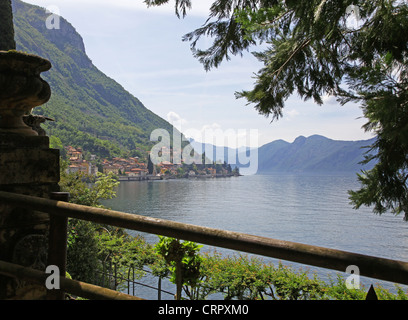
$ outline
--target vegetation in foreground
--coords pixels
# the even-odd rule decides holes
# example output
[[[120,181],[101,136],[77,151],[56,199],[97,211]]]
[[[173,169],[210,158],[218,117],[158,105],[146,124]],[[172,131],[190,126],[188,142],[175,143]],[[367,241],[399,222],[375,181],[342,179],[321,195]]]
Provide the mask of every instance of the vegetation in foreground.
[[[147,243],[143,237],[130,235],[124,229],[73,219],[69,219],[67,269],[72,278],[90,283],[101,284],[99,279],[96,275],[102,273],[106,264],[115,264],[118,278],[126,279],[130,268],[136,269],[135,278],[140,279],[145,275],[144,267],[149,269],[157,277],[170,277],[170,281],[176,285],[176,299],[203,300],[214,294],[222,294],[224,299],[283,300],[361,300],[366,298],[367,288],[353,289],[347,288],[345,279],[339,274],[328,282],[323,281],[313,274],[303,270],[298,270],[281,264],[275,265],[269,262],[265,262],[259,257],[244,254],[225,256],[216,251],[200,253],[201,246],[193,242],[164,237],[160,237],[155,245]],[[71,202],[103,208],[99,200],[113,198],[118,183],[112,176],[100,174],[93,184],[86,183],[78,174],[61,173],[61,188],[71,193]],[[408,300],[408,293],[396,284],[394,293],[378,285],[374,288],[379,300]],[[120,290],[126,282],[124,280],[115,287]]]

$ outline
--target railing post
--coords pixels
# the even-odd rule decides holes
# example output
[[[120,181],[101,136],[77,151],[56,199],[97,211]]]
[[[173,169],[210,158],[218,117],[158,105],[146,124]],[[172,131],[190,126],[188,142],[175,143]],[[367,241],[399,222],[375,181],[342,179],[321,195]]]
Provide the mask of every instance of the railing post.
[[[59,271],[59,276],[64,279],[66,274],[67,250],[67,238],[68,218],[51,214],[50,215],[49,244],[48,253],[48,266],[54,265],[58,267]],[[65,294],[62,290],[52,289],[47,291],[47,300],[64,300]],[[69,193],[65,192],[53,192],[50,196],[51,199],[60,201],[69,202]]]
[[[371,285],[366,296],[366,299],[364,300],[378,300],[378,298],[374,288],[372,284]]]
[[[161,282],[162,279],[159,275],[158,286],[158,299],[160,302],[161,298]]]

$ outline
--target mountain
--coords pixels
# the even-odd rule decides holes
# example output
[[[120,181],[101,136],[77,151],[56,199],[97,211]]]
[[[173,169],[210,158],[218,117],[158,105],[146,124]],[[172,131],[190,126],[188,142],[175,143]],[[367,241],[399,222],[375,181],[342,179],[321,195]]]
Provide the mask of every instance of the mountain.
[[[309,137],[300,136],[291,143],[280,140],[274,141],[263,146],[258,149],[258,174],[264,174],[276,172],[358,172],[363,169],[367,170],[372,168],[373,164],[361,165],[360,163],[364,158],[364,153],[369,149],[363,148],[372,145],[375,138],[369,140],[351,141],[346,141],[334,140],[318,135],[313,135]]]
[[[169,123],[149,110],[136,98],[115,81],[104,74],[93,65],[91,59],[86,55],[84,42],[82,38],[68,21],[60,17],[60,29],[47,29],[46,22],[50,14],[43,8],[25,3],[19,0],[12,1],[14,15],[15,37],[18,50],[38,55],[49,60],[52,64],[52,70],[42,73],[42,78],[50,84],[52,92],[51,99],[44,105],[33,109],[33,113],[47,116],[55,120],[47,122],[44,126],[48,135],[59,137],[63,145],[72,145],[103,157],[108,157],[124,155],[141,156],[156,142],[150,142],[150,133],[157,128],[162,128],[171,133],[174,129]],[[120,59],[120,49],[118,55],[111,59]]]
[[[190,143],[198,152],[209,150],[213,152],[206,152],[206,156],[212,160],[230,163],[233,167],[237,166],[244,172],[261,174],[280,173],[299,173],[304,172],[313,173],[327,173],[358,172],[363,169],[368,170],[372,168],[374,164],[372,163],[365,165],[359,163],[364,160],[364,154],[368,149],[364,147],[372,145],[375,138],[367,140],[353,141],[347,141],[333,140],[320,135],[313,135],[309,137],[299,136],[291,143],[281,140],[275,140],[260,147],[245,151],[245,148],[234,149],[206,144],[191,140]]]

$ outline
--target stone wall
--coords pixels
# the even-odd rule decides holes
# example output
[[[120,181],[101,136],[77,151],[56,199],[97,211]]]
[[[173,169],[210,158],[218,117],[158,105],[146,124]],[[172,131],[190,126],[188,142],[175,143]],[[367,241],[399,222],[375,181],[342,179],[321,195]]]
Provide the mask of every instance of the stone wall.
[[[49,148],[49,138],[45,136],[25,136],[14,134],[0,133],[0,191],[4,191],[47,198],[51,197],[49,193],[59,191],[59,150]],[[49,218],[48,214],[8,205],[0,201],[0,260],[14,263],[45,271],[47,259],[47,252],[49,224]],[[36,285],[2,276],[0,276],[0,299],[44,299],[45,289]]]

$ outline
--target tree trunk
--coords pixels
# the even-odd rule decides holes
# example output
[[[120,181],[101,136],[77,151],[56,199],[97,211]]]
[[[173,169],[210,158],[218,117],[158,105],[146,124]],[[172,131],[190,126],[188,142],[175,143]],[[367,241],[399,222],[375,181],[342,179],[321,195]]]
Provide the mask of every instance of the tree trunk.
[[[1,0],[0,3],[0,50],[6,51],[16,49],[16,46],[14,38],[14,33],[13,16],[12,9],[11,0]]]
[[[182,266],[181,260],[177,260],[176,263],[176,300],[181,300],[182,288],[183,281],[182,276],[182,269],[181,264]]]

